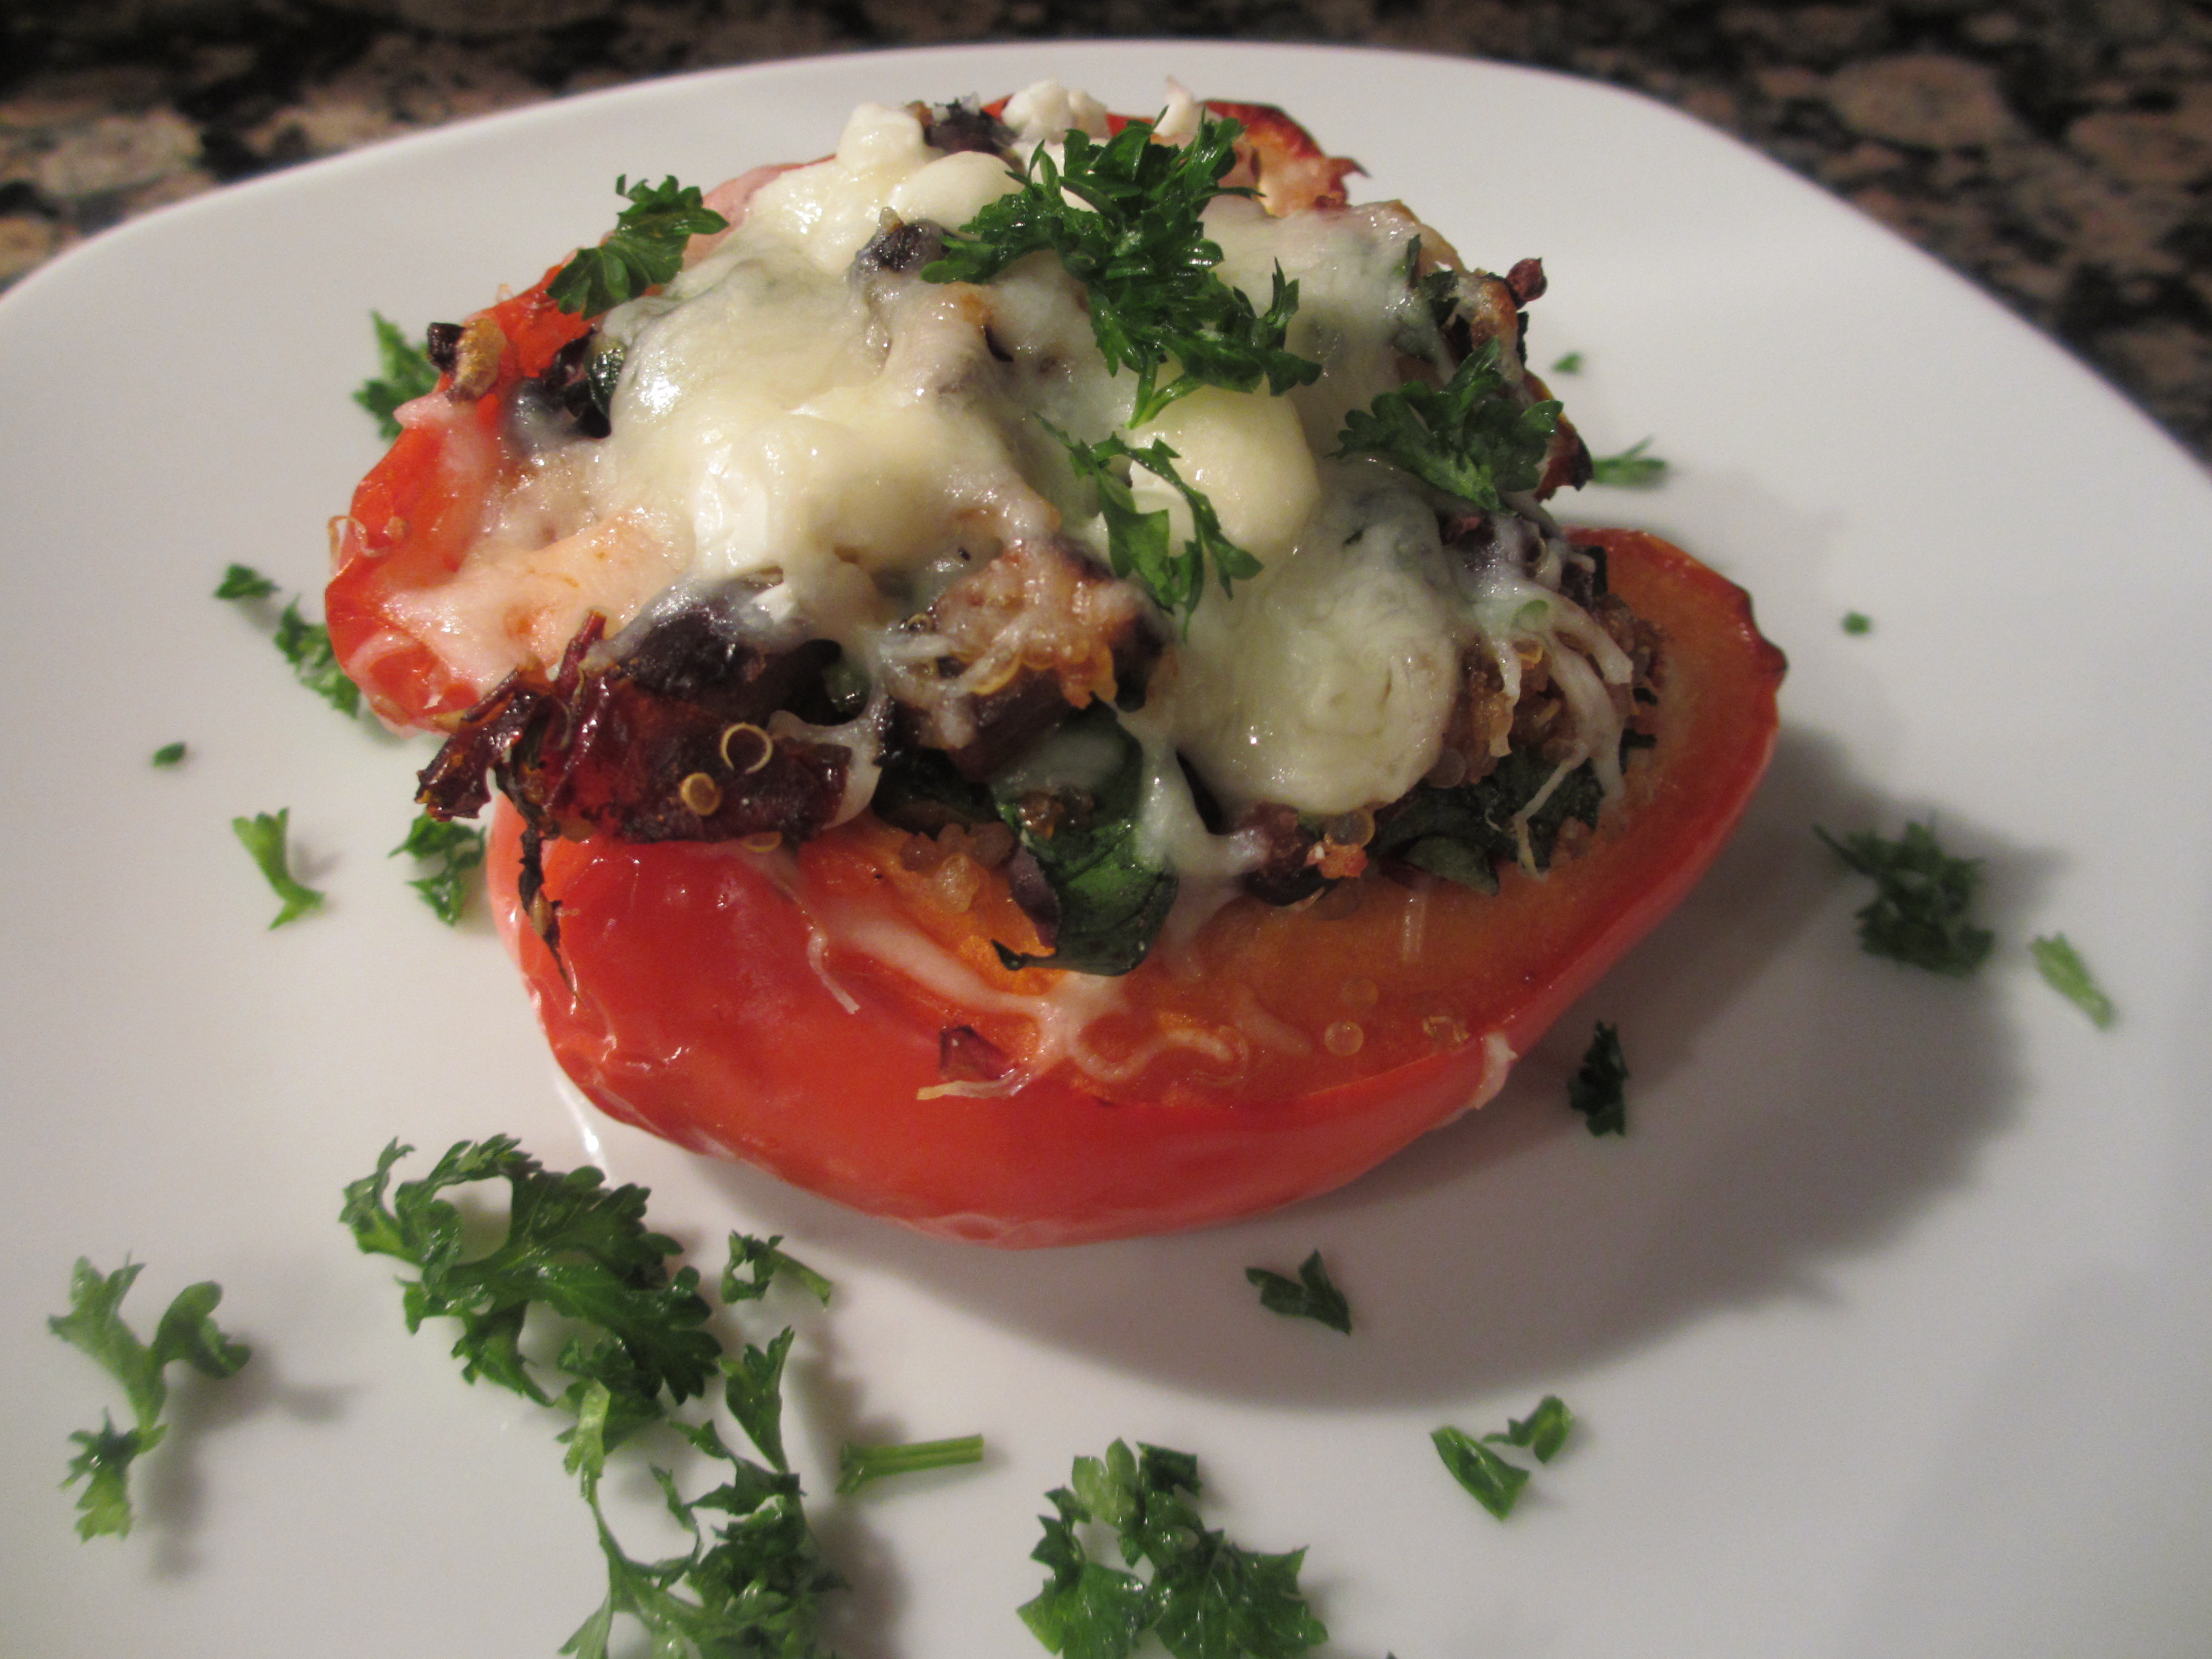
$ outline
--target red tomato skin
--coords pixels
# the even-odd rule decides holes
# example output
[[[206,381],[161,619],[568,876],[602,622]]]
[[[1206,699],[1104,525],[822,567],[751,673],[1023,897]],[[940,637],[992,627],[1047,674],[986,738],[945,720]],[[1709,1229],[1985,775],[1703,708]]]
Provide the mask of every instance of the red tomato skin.
[[[1180,1089],[1109,1100],[1058,1070],[1004,1097],[919,1096],[939,1081],[939,1033],[957,1019],[873,958],[827,939],[810,967],[805,860],[696,843],[550,842],[545,849],[546,890],[560,902],[561,964],[521,921],[514,890],[519,830],[502,807],[489,858],[495,909],[560,1064],[580,1090],[611,1115],[703,1152],[739,1158],[848,1206],[943,1236],[1013,1248],[1068,1244],[1200,1227],[1262,1212],[1352,1180],[1425,1132],[1494,1096],[1510,1064],[1688,890],[1726,841],[1772,750],[1782,656],[1756,632],[1742,592],[1668,544],[1630,531],[1576,532],[1608,547],[1617,591],[1668,632],[1670,670],[1658,760],[1628,826],[1557,866],[1543,883],[1509,881],[1498,915],[1517,918],[1498,955],[1464,976],[1465,1040],[1364,1077],[1262,1092]]]

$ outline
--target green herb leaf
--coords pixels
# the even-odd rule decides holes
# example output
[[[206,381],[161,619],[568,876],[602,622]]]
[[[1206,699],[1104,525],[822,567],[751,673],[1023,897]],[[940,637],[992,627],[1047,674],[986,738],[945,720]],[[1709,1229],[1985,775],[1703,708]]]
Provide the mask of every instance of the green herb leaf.
[[[441,921],[451,926],[458,925],[465,912],[470,873],[483,864],[486,856],[486,832],[464,823],[439,820],[426,813],[416,816],[403,842],[388,856],[408,855],[435,867],[410,883]]]
[[[401,429],[393,412],[402,404],[433,391],[440,375],[423,349],[410,335],[378,313],[371,312],[380,374],[364,381],[353,394],[354,400],[377,421],[380,435],[388,441],[398,438]]]
[[[156,750],[150,757],[149,763],[155,768],[172,769],[181,763],[188,753],[187,745],[184,741],[179,740],[166,744]]]
[[[289,870],[289,806],[274,814],[258,813],[252,818],[233,817],[232,829],[283,905],[270,924],[271,929],[292,921],[323,905],[325,895],[299,882]]]
[[[827,1659],[813,1636],[822,1595],[843,1588],[844,1579],[824,1560],[805,1515],[798,1480],[735,1456],[708,1427],[688,1437],[703,1452],[732,1466],[727,1482],[691,1500],[682,1497],[666,1471],[653,1471],[670,1513],[692,1534],[688,1553],[651,1563],[630,1558],[615,1538],[599,1501],[599,1468],[586,1462],[581,1480],[607,1567],[609,1589],[602,1603],[559,1650],[580,1659],[608,1659],[613,1622],[620,1615],[635,1619],[648,1636],[650,1652],[665,1659]],[[703,1522],[717,1516],[729,1517],[710,1528]]]
[[[1549,1463],[1565,1446],[1575,1420],[1572,1413],[1557,1395],[1547,1395],[1526,1419],[1510,1419],[1507,1431],[1485,1436],[1486,1441],[1530,1450],[1540,1463]]]
[[[1458,1428],[1447,1425],[1432,1431],[1431,1438],[1448,1471],[1463,1488],[1500,1521],[1510,1516],[1528,1480],[1528,1472],[1500,1456],[1484,1443]]]
[[[1595,1024],[1595,1033],[1576,1074],[1567,1083],[1570,1108],[1583,1115],[1592,1135],[1626,1134],[1626,1085],[1630,1076],[1615,1026],[1601,1021]]]
[[[151,1344],[142,1341],[120,1316],[120,1304],[143,1268],[128,1261],[112,1274],[103,1275],[82,1257],[72,1270],[70,1312],[48,1318],[50,1330],[96,1360],[123,1387],[135,1419],[132,1428],[118,1431],[105,1413],[101,1430],[74,1431],[70,1437],[81,1449],[70,1463],[64,1486],[85,1483],[78,1499],[80,1538],[127,1534],[134,1520],[127,1488],[131,1462],[164,1438],[167,1426],[159,1421],[167,1400],[167,1366],[180,1360],[213,1378],[234,1375],[250,1358],[250,1349],[224,1335],[211,1317],[223,1294],[213,1282],[195,1283],[179,1292],[162,1314]]]
[[[1504,510],[1503,495],[1533,489],[1540,480],[1543,462],[1561,409],[1556,399],[1522,405],[1500,368],[1498,343],[1492,339],[1461,362],[1443,388],[1414,380],[1377,397],[1367,410],[1350,410],[1339,438],[1338,458],[1370,454],[1398,466],[1435,488],[1490,512]]]
[[[212,596],[219,599],[234,601],[253,600],[270,596],[277,591],[276,582],[248,566],[234,562],[229,565]]]
[[[1864,635],[1871,631],[1874,624],[1871,618],[1863,613],[1855,611],[1845,612],[1841,623],[1844,632],[1852,635]]]
[[[1650,488],[1662,482],[1669,466],[1664,459],[1644,453],[1652,440],[1649,437],[1616,455],[1593,459],[1590,483],[1601,486],[1627,488]]]
[[[1164,864],[1147,856],[1139,836],[1139,817],[1147,773],[1142,747],[1122,729],[1103,702],[1095,702],[1064,723],[1056,741],[1096,734],[1115,745],[1119,756],[1111,770],[1091,789],[1049,791],[1052,823],[1040,826],[1032,798],[1003,778],[994,788],[1002,819],[1016,834],[1053,892],[1059,912],[1051,954],[1033,957],[997,945],[1000,959],[1011,969],[1037,964],[1107,976],[1127,973],[1144,960],[1173,906],[1178,881]]]
[[[788,1326],[763,1349],[749,1343],[737,1359],[724,1358],[720,1364],[726,1378],[726,1400],[732,1415],[758,1450],[779,1472],[787,1472],[788,1465],[781,1435],[781,1375],[795,1333]]]
[[[1578,350],[1566,353],[1552,363],[1550,372],[1557,374],[1573,374],[1581,373],[1584,365],[1583,354]]]
[[[2033,939],[2030,949],[2039,971],[2046,983],[2079,1006],[2100,1030],[2111,1028],[2117,1020],[2117,1008],[2096,981],[2084,962],[2063,933]]]
[[[298,599],[289,601],[273,625],[273,638],[279,651],[292,665],[295,678],[339,711],[349,716],[359,713],[360,690],[338,665],[326,626],[306,621],[300,614]],[[250,567],[233,563],[215,592],[215,598],[250,605],[275,594],[278,585]]]
[[[825,1307],[830,1304],[834,1289],[830,1280],[781,1249],[783,1235],[775,1235],[764,1240],[733,1231],[729,1237],[729,1260],[721,1279],[721,1297],[726,1303],[760,1300],[780,1274],[813,1296]]]
[[[1025,1623],[1050,1651],[1075,1659],[1123,1659],[1148,1631],[1177,1659],[1291,1659],[1328,1638],[1298,1590],[1303,1549],[1273,1555],[1247,1551],[1203,1526],[1194,1502],[1200,1491],[1194,1455],[1146,1445],[1139,1456],[1117,1440],[1103,1459],[1078,1458],[1070,1486],[1048,1492],[1058,1515],[1041,1518],[1045,1537],[1031,1554],[1053,1571],[1042,1593],[1018,1610]],[[1077,1528],[1090,1522],[1113,1530],[1126,1565],[1150,1567],[1150,1579],[1091,1560]]]
[[[348,1186],[341,1218],[364,1251],[390,1255],[418,1268],[419,1277],[403,1283],[404,1314],[410,1331],[429,1317],[452,1318],[461,1327],[453,1351],[470,1382],[481,1375],[543,1404],[551,1401],[519,1348],[526,1316],[533,1306],[580,1324],[588,1334],[563,1352],[562,1367],[608,1386],[610,1420],[635,1426],[661,1416],[663,1389],[677,1404],[702,1393],[715,1372],[720,1345],[704,1326],[710,1311],[690,1267],[669,1274],[665,1263],[678,1246],[644,1224],[647,1189],[631,1184],[609,1189],[596,1168],[550,1173],[503,1135],[477,1143],[457,1142],[423,1178],[400,1183],[386,1200],[392,1170],[412,1149],[395,1142],[380,1156],[375,1173]],[[463,1213],[441,1194],[489,1180],[507,1182],[510,1202],[504,1235],[495,1247],[465,1257]]]
[[[1247,1267],[1244,1277],[1259,1290],[1262,1306],[1282,1316],[1310,1319],[1348,1335],[1352,1327],[1347,1300],[1330,1279],[1318,1249],[1302,1262],[1296,1280],[1264,1267]]]
[[[1179,453],[1158,438],[1139,449],[1114,434],[1095,444],[1086,444],[1040,421],[1066,449],[1078,477],[1094,487],[1109,531],[1109,560],[1116,575],[1136,580],[1164,611],[1182,612],[1186,624],[1204,592],[1206,572],[1210,565],[1225,597],[1233,593],[1235,581],[1259,574],[1261,561],[1225,536],[1209,498],[1183,480],[1172,465]],[[1143,466],[1180,494],[1189,508],[1193,532],[1179,553],[1171,550],[1170,516],[1166,510],[1140,511],[1128,480],[1115,462]]]
[[[1857,912],[1859,940],[1866,951],[1958,979],[1970,976],[1987,958],[1994,939],[1990,931],[1973,925],[1967,916],[1980,878],[1980,860],[1955,858],[1944,852],[1929,825],[1909,823],[1900,839],[1890,842],[1870,831],[1855,832],[1840,842],[1816,825],[1814,833],[1850,866],[1876,882],[1877,897]]]
[[[983,1437],[979,1433],[963,1437],[890,1445],[862,1445],[848,1442],[840,1449],[840,1478],[835,1488],[839,1494],[850,1495],[878,1478],[981,1462],[984,1451]]]
[[[616,228],[597,246],[580,251],[553,278],[546,292],[562,311],[592,318],[672,279],[681,270],[684,250],[691,235],[713,234],[727,228],[728,220],[705,207],[698,187],[680,185],[672,174],[656,186],[642,179],[632,186],[623,174],[614,187],[633,204],[619,214]]]
[[[1093,334],[1110,372],[1130,368],[1138,378],[1128,427],[1146,425],[1171,403],[1204,384],[1250,392],[1264,382],[1276,396],[1319,378],[1320,366],[1285,349],[1288,324],[1297,306],[1297,285],[1275,271],[1269,307],[1257,313],[1249,298],[1214,275],[1223,251],[1205,235],[1201,216],[1206,203],[1224,193],[1250,193],[1219,183],[1234,164],[1239,122],[1202,118],[1199,133],[1182,147],[1152,143],[1152,124],[1136,120],[1102,145],[1078,130],[1067,133],[1060,164],[1041,145],[1016,177],[1020,187],[986,205],[968,225],[947,235],[943,255],[921,272],[927,281],[985,283],[1029,253],[1050,251],[1085,289]],[[1171,362],[1179,373],[1164,386],[1158,378]]]

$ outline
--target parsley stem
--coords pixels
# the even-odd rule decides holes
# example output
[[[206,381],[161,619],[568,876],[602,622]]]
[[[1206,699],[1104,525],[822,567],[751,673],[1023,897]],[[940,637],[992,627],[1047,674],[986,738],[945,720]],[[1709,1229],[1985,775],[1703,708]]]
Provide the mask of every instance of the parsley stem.
[[[889,1445],[866,1446],[848,1442],[840,1449],[840,1475],[836,1489],[839,1494],[851,1494],[877,1478],[981,1462],[985,1446],[981,1433],[964,1437]]]

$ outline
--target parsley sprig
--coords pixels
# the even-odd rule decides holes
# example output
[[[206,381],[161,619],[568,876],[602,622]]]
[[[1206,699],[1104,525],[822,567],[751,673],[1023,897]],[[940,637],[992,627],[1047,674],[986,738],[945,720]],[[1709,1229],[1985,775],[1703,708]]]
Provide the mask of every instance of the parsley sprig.
[[[1510,1419],[1506,1431],[1477,1437],[1448,1424],[1433,1431],[1431,1437],[1443,1462],[1456,1481],[1498,1520],[1510,1516],[1531,1476],[1529,1470],[1490,1449],[1494,1444],[1528,1450],[1540,1464],[1548,1464],[1565,1446],[1576,1419],[1557,1395],[1546,1395],[1526,1419]]]
[[[1089,445],[1043,421],[1040,422],[1067,451],[1078,477],[1094,487],[1108,531],[1109,562],[1116,576],[1135,580],[1163,610],[1182,614],[1186,625],[1205,591],[1206,570],[1211,567],[1225,597],[1232,593],[1235,581],[1256,576],[1262,568],[1257,557],[1225,537],[1210,499],[1180,477],[1173,464],[1179,453],[1158,437],[1140,449],[1115,434]],[[1173,545],[1170,514],[1164,508],[1146,513],[1139,507],[1127,472],[1127,466],[1141,466],[1182,495],[1190,511],[1192,533],[1177,550]]]
[[[606,1659],[617,1618],[635,1619],[657,1655],[715,1659],[821,1659],[815,1635],[821,1597],[845,1583],[819,1551],[782,1443],[782,1378],[794,1331],[728,1356],[710,1330],[695,1269],[667,1270],[677,1243],[646,1225],[644,1188],[607,1188],[596,1169],[548,1172],[507,1137],[455,1145],[426,1176],[391,1188],[392,1169],[410,1149],[388,1146],[374,1174],[348,1186],[341,1216],[365,1251],[397,1256],[419,1271],[402,1285],[410,1329],[433,1316],[457,1320],[464,1377],[485,1376],[568,1414],[567,1462],[591,1510],[608,1572],[606,1595],[560,1651],[580,1659]],[[691,1536],[687,1553],[655,1561],[634,1559],[617,1540],[599,1501],[609,1451],[641,1430],[658,1425],[726,1471],[708,1492],[687,1498],[666,1469],[653,1469],[668,1510]],[[781,1277],[827,1300],[829,1283],[768,1243],[733,1234],[727,1285],[753,1301]],[[506,1233],[490,1249],[465,1256],[463,1216],[444,1193],[474,1182],[504,1180],[510,1189]],[[553,1365],[570,1380],[556,1398],[538,1378],[519,1344],[532,1309],[541,1308],[575,1328]],[[713,1421],[685,1419],[672,1409],[719,1382],[729,1413],[759,1454],[758,1461],[732,1451]]]
[[[434,390],[440,375],[422,347],[397,325],[372,310],[372,318],[380,373],[363,381],[353,394],[354,400],[376,420],[381,435],[388,441],[398,438],[401,429],[394,413],[399,406]]]
[[[416,816],[403,841],[388,856],[409,855],[430,868],[410,883],[438,917],[450,927],[458,925],[465,913],[471,872],[483,864],[486,856],[486,832],[465,823],[435,819],[426,813]]]
[[[263,812],[248,818],[241,816],[232,818],[232,828],[270,886],[283,902],[279,913],[269,924],[271,929],[290,922],[321,907],[326,896],[299,881],[289,868],[289,806],[273,814]]]
[[[1307,1318],[1347,1334],[1352,1331],[1352,1318],[1347,1299],[1329,1277],[1320,1251],[1316,1249],[1301,1263],[1296,1280],[1266,1267],[1246,1267],[1245,1279],[1259,1290],[1262,1307],[1284,1316]]]
[[[1493,338],[1462,361],[1442,388],[1416,379],[1378,396],[1368,409],[1349,410],[1339,438],[1338,458],[1372,455],[1397,465],[1440,491],[1492,512],[1503,510],[1503,495],[1535,489],[1561,405],[1556,399],[1523,405],[1517,400],[1500,366],[1498,343]]]
[[[619,176],[614,188],[633,204],[619,213],[616,228],[596,246],[580,250],[552,279],[546,292],[561,310],[586,317],[595,317],[673,278],[682,268],[682,255],[690,237],[726,230],[728,220],[704,206],[699,187],[681,185],[672,174],[657,185],[642,179],[632,186],[625,175]]]
[[[121,1316],[120,1305],[143,1266],[127,1261],[113,1273],[104,1275],[82,1257],[72,1270],[69,1313],[47,1319],[50,1330],[96,1360],[123,1387],[132,1413],[132,1426],[118,1431],[106,1413],[100,1430],[74,1431],[70,1437],[81,1449],[69,1464],[64,1486],[84,1482],[77,1501],[79,1537],[128,1534],[134,1519],[127,1486],[131,1463],[165,1438],[167,1425],[160,1421],[167,1401],[167,1368],[179,1360],[218,1380],[234,1375],[246,1363],[251,1351],[222,1334],[211,1316],[223,1293],[212,1281],[194,1284],[179,1291],[163,1312],[150,1344],[141,1340]]]
[[[1202,210],[1218,195],[1252,192],[1220,183],[1234,165],[1238,121],[1206,119],[1187,145],[1153,143],[1153,123],[1133,120],[1103,144],[1078,130],[1067,132],[1060,163],[1041,144],[1016,176],[1020,187],[986,205],[965,227],[948,234],[943,255],[920,273],[928,281],[984,283],[1030,253],[1050,251],[1085,289],[1093,333],[1110,373],[1129,368],[1138,379],[1128,428],[1142,427],[1179,398],[1206,384],[1247,392],[1265,383],[1276,396],[1317,379],[1321,366],[1285,349],[1288,324],[1297,310],[1298,287],[1276,270],[1267,311],[1215,275],[1224,252],[1203,231]],[[1160,377],[1171,362],[1178,371],[1163,385]]]
[[[1031,1554],[1053,1574],[1038,1595],[1018,1608],[1024,1620],[1049,1651],[1074,1659],[1125,1659],[1146,1633],[1152,1632],[1176,1659],[1291,1659],[1327,1639],[1327,1630],[1310,1613],[1297,1585],[1304,1550],[1271,1554],[1249,1552],[1203,1526],[1194,1501],[1200,1492],[1195,1456],[1142,1443],[1136,1453],[1117,1439],[1103,1457],[1074,1459],[1070,1486],[1048,1492],[1056,1515],[1040,1517],[1045,1535]],[[1125,1567],[1150,1566],[1150,1578],[1091,1560],[1078,1528],[1092,1522],[1114,1532]]]
[[[1876,896],[1856,913],[1861,945],[1868,952],[1952,977],[1966,978],[1978,969],[1990,954],[1994,935],[1970,921],[1969,912],[1980,880],[1980,860],[1955,858],[1944,851],[1929,824],[1908,823],[1901,837],[1892,842],[1870,830],[1850,833],[1840,841],[1817,825],[1814,832],[1848,866],[1876,882]]]
[[[1600,487],[1653,488],[1663,482],[1670,465],[1664,458],[1646,453],[1653,440],[1648,436],[1626,450],[1612,455],[1593,458],[1590,483]]]
[[[265,609],[259,604],[279,592],[276,582],[251,567],[235,562],[228,566],[212,596],[238,604],[270,626],[275,643],[301,683],[342,713],[352,717],[360,710],[360,690],[337,662],[326,625],[306,620],[300,612],[300,599],[292,598],[271,624],[267,623]]]
[[[840,1450],[840,1475],[836,1489],[841,1496],[856,1492],[877,1479],[981,1462],[984,1454],[984,1441],[981,1433],[933,1441],[872,1445],[846,1443]]]

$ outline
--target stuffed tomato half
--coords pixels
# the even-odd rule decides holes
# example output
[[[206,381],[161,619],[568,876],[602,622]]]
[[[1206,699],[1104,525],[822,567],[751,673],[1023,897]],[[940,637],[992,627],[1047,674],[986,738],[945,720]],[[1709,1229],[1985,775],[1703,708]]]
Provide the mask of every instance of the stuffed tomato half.
[[[387,720],[442,734],[421,799],[444,817],[494,811],[493,901],[561,1066],[610,1115],[923,1230],[1009,1246],[1070,1243],[1191,1227],[1254,1213],[1342,1183],[1498,1090],[1514,1059],[1697,878],[1728,836],[1769,757],[1782,665],[1740,590],[1655,537],[1562,528],[1544,503],[1589,476],[1588,453],[1525,358],[1526,309],[1545,286],[1535,260],[1484,272],[1398,204],[1350,205],[1339,161],[1276,110],[1172,96],[1157,121],[1127,121],[1050,82],[993,106],[862,106],[827,161],[750,172],[712,191],[638,184],[614,232],[522,294],[430,335],[441,378],[336,526],[328,622],[341,659]]]

